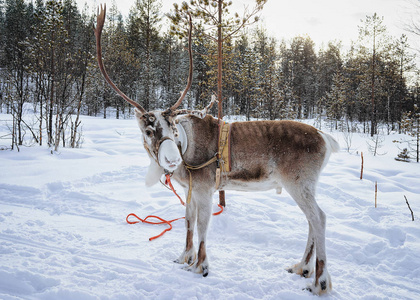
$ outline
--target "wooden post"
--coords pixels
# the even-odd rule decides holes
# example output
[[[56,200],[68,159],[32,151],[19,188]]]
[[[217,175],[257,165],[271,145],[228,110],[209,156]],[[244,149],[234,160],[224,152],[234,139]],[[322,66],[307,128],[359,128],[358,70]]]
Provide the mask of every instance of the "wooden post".
[[[218,109],[218,116],[219,124],[223,117],[222,106],[222,65],[223,45],[222,28],[221,23],[222,25],[222,15],[223,9],[222,7],[223,1],[219,0],[218,3],[218,25],[219,23],[218,30],[218,75],[217,79]],[[225,199],[225,191],[221,190],[219,192],[219,204],[224,207],[226,206]]]
[[[361,152],[361,167],[360,180],[364,179],[363,178],[363,173],[364,163],[363,152]]]
[[[375,208],[377,208],[377,181],[375,181]]]

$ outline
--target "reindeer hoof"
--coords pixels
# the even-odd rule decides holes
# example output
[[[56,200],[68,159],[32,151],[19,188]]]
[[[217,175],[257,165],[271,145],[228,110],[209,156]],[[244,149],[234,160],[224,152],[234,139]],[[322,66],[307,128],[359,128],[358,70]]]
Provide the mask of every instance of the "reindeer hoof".
[[[327,289],[327,285],[326,281],[321,281],[320,284],[321,291],[326,291]],[[312,287],[310,286],[307,287],[302,290],[306,290],[312,293],[313,291]],[[321,294],[325,292],[321,292],[320,294]]]
[[[315,282],[310,286],[309,286],[305,289],[316,295],[322,295],[328,293],[332,290],[332,285],[329,276],[328,276],[323,280],[319,280],[319,284],[315,284]]]
[[[310,265],[302,265],[302,263],[300,263],[286,269],[287,271],[287,272],[296,274],[301,276],[305,278],[307,278],[311,277],[314,272],[314,268]]]
[[[203,277],[207,277],[209,273],[208,267],[203,267]]]
[[[197,255],[194,248],[192,248],[188,251],[184,251],[178,258],[174,260],[174,263],[182,264],[186,263],[191,266],[196,259],[197,257]]]
[[[203,263],[199,265],[198,266],[196,262],[184,267],[184,271],[185,270],[196,273],[197,274],[202,274],[203,277],[207,277],[209,273],[209,268],[208,264],[205,264]]]

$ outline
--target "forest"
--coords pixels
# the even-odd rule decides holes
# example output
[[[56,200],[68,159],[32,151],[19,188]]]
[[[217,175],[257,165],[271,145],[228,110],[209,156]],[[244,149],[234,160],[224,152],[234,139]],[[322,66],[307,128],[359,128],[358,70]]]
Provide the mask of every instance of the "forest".
[[[251,26],[245,26],[225,39],[223,46],[223,115],[239,115],[246,119],[302,119],[329,120],[331,125],[344,131],[356,130],[354,124],[362,124],[363,132],[372,136],[384,129],[388,135],[391,131],[406,132],[419,138],[420,102],[418,92],[420,78],[407,36],[394,37],[389,35],[382,17],[375,14],[355,25],[359,30],[359,38],[346,50],[337,39],[317,48],[310,36],[297,36],[289,40],[278,40],[268,35],[266,29],[257,22]],[[79,8],[74,0],[48,1],[0,0],[0,113],[12,114],[13,120],[10,129],[12,148],[27,144],[47,145],[56,150],[60,147],[80,147],[83,139],[80,115],[126,118],[131,116],[132,109],[110,89],[103,79],[96,62],[95,38],[93,32],[96,16],[88,7]],[[107,9],[107,19],[102,37],[104,63],[111,78],[121,90],[148,110],[164,108],[175,102],[186,83],[188,72],[187,40],[175,30],[181,25],[165,27],[160,0],[134,0],[128,16],[122,16],[115,2]],[[217,43],[208,37],[198,22],[193,33],[193,84],[184,102],[184,108],[199,109],[208,104],[217,87]],[[191,5],[209,5],[220,1],[224,3],[224,14],[229,15],[230,0],[204,1],[191,1]],[[177,18],[174,13],[168,17],[175,23]],[[31,118],[24,116],[29,109],[33,113]]]

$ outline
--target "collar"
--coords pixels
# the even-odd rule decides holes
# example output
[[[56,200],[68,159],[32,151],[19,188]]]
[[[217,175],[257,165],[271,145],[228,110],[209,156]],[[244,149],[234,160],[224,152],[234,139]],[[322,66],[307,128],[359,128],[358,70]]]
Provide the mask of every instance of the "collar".
[[[176,127],[178,131],[179,135],[178,136],[175,140],[177,144],[180,143],[181,147],[180,151],[182,155],[184,155],[188,147],[188,140],[186,132],[184,128],[180,123],[176,123]]]

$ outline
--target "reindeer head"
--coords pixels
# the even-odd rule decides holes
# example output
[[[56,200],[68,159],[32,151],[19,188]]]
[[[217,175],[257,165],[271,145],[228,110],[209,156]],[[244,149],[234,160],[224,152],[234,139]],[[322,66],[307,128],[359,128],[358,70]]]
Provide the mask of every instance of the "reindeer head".
[[[151,158],[168,173],[173,172],[182,163],[182,159],[176,143],[175,141],[178,136],[178,131],[175,125],[175,116],[172,110],[168,110],[163,112],[159,111],[154,111],[143,113],[139,112],[136,108],[136,116],[138,124],[143,135],[144,142],[144,146]]]
[[[192,23],[190,15],[189,18],[189,26],[188,37],[189,45],[188,49],[189,55],[189,75],[187,85],[177,102],[171,107],[164,111],[154,111],[148,112],[138,103],[132,100],[121,91],[116,86],[109,77],[103,65],[101,47],[101,35],[105,20],[106,12],[106,6],[102,7],[98,8],[97,25],[95,30],[97,53],[97,57],[100,69],[105,79],[118,94],[129,103],[135,107],[135,113],[138,124],[143,134],[145,148],[148,152],[150,157],[162,168],[168,172],[173,172],[182,162],[182,158],[175,141],[178,136],[178,131],[175,123],[175,119],[177,115],[188,113],[192,113],[202,117],[204,116],[206,112],[192,112],[185,110],[177,110],[177,109],[186,95],[191,86],[192,76],[192,56],[191,39]]]

